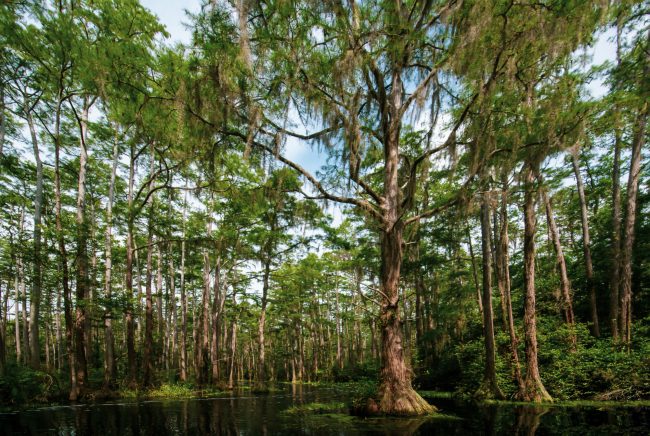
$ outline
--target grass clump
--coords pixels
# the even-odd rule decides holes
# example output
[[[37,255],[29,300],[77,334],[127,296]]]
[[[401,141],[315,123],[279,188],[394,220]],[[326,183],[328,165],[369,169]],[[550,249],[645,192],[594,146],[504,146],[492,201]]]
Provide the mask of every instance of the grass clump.
[[[190,398],[195,396],[195,392],[190,386],[181,384],[162,384],[161,386],[155,389],[148,391],[146,395],[151,398]]]
[[[323,414],[339,411],[346,408],[346,405],[342,402],[333,402],[325,403],[313,402],[315,403],[310,403],[299,405],[294,406],[286,410],[285,413],[292,415],[319,414]]]

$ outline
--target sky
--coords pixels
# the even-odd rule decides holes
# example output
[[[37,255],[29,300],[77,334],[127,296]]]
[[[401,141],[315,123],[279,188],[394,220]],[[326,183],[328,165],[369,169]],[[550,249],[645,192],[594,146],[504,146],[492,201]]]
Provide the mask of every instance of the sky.
[[[201,2],[198,0],[184,0],[180,1],[172,0],[140,0],[142,5],[158,16],[160,22],[164,24],[171,36],[169,41],[173,44],[175,42],[189,43],[191,40],[191,33],[184,24],[191,22],[185,12],[186,10],[192,13],[200,11]]]

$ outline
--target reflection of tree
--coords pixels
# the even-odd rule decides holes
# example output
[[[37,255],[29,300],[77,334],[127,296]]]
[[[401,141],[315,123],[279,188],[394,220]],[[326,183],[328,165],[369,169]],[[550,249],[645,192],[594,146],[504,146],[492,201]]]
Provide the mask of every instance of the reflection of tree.
[[[535,435],[540,423],[540,418],[549,411],[549,407],[537,406],[525,406],[516,408],[515,412],[517,415],[517,423],[515,431],[515,435]]]
[[[432,418],[431,416],[419,416],[421,417],[405,418],[371,418],[365,421],[372,423],[372,432],[389,436],[407,436],[415,434],[421,426]]]

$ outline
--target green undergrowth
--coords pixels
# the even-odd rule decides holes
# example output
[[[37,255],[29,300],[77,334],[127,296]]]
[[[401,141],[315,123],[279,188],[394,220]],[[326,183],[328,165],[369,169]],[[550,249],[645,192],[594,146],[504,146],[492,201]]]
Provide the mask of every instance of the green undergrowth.
[[[445,399],[450,399],[455,398],[455,394],[452,392],[439,391],[421,390],[417,390],[418,394],[424,398]]]
[[[205,388],[199,389],[190,384],[162,384],[161,386],[151,389],[121,389],[118,393],[118,397],[125,399],[177,399],[200,398],[207,398],[225,396],[231,395],[231,393],[212,388]]]
[[[309,403],[293,406],[283,412],[287,414],[292,415],[320,414],[335,412],[339,412],[346,408],[346,404],[342,402],[332,402],[326,403],[312,402],[314,403]]]

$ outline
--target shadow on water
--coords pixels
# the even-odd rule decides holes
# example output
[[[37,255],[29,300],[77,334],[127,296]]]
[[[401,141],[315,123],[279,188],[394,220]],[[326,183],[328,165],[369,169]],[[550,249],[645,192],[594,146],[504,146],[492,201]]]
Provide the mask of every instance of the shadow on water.
[[[529,406],[506,404],[481,405],[449,399],[435,399],[431,400],[442,412],[430,417],[402,419],[394,418],[360,418],[351,416],[341,410],[324,413],[291,414],[286,411],[291,407],[313,403],[347,402],[349,395],[338,389],[298,385],[289,385],[283,390],[263,395],[254,395],[247,391],[234,392],[232,396],[207,399],[200,399],[102,403],[87,405],[42,408],[13,413],[0,414],[0,435],[24,434],[43,435],[179,435],[274,435],[278,434],[341,435],[462,435],[515,435],[582,434],[586,435],[637,434],[647,435],[650,424],[650,409],[646,407],[585,407]]]

